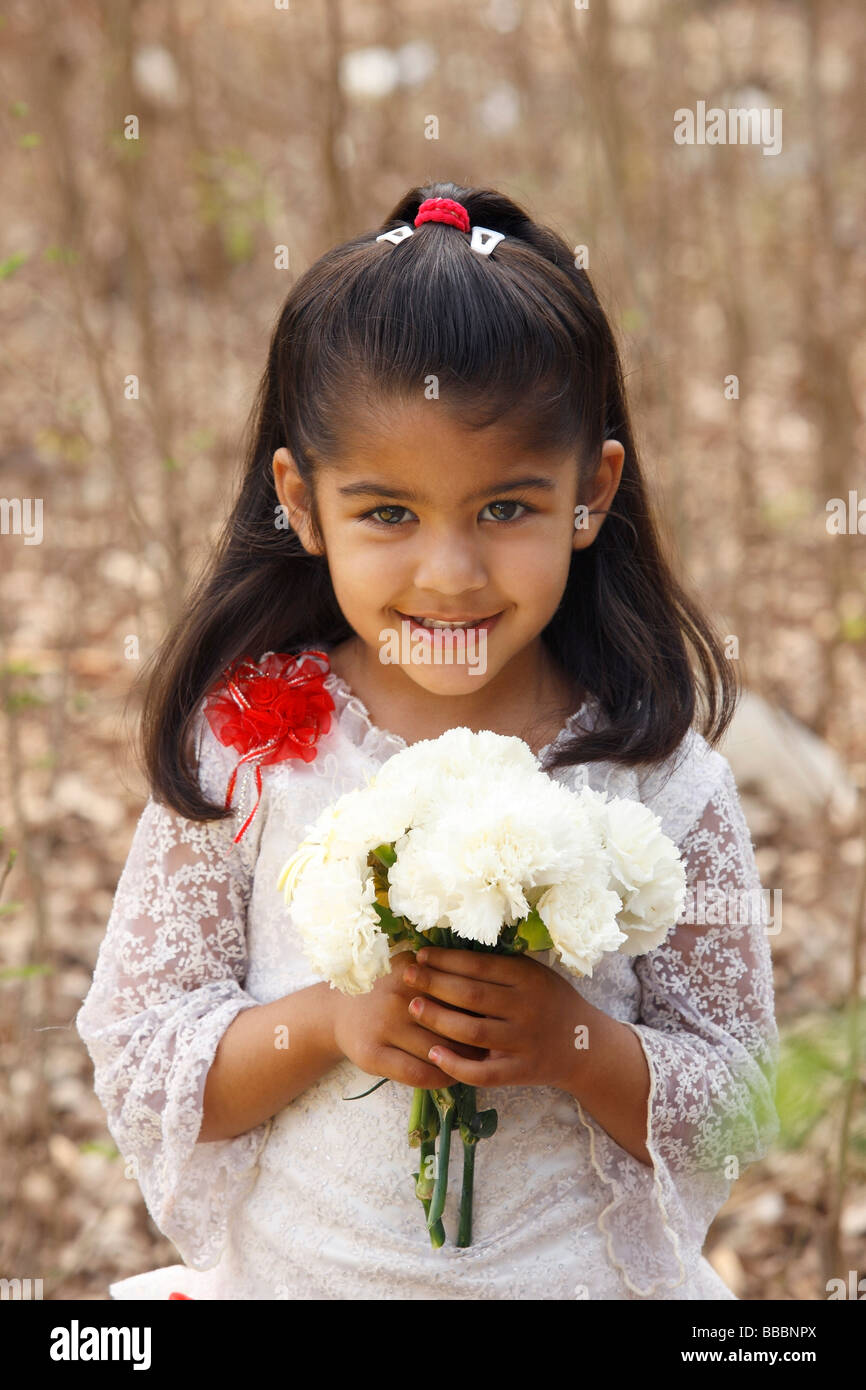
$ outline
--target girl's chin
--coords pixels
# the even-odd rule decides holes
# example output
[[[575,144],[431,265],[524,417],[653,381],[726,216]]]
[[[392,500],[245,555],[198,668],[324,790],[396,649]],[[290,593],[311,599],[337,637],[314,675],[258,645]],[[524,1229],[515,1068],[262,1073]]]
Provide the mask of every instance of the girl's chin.
[[[486,665],[473,667],[468,663],[441,666],[430,663],[406,663],[400,663],[400,668],[409,680],[432,696],[445,698],[465,696],[483,688],[487,683],[490,673]]]

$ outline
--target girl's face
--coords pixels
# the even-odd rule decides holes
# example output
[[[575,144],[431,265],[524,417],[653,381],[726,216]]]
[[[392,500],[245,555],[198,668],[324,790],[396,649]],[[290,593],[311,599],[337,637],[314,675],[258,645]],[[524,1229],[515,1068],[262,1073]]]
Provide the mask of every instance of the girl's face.
[[[468,661],[398,660],[410,679],[433,694],[456,695],[477,691],[526,653],[557,610],[566,584],[572,551],[592,544],[604,519],[602,515],[583,516],[575,529],[578,482],[575,456],[531,453],[516,448],[501,425],[471,432],[457,424],[438,401],[393,407],[386,427],[369,428],[350,437],[339,460],[317,472],[315,490],[331,580],[343,615],[370,653],[382,661],[407,619],[494,619],[483,640],[476,632],[476,653],[485,648],[484,672],[473,671]],[[307,551],[321,554],[310,529],[307,494],[288,451],[281,447],[272,460],[277,494]],[[624,455],[622,444],[609,440],[603,447],[595,482],[584,502],[590,512],[607,509],[618,487]]]

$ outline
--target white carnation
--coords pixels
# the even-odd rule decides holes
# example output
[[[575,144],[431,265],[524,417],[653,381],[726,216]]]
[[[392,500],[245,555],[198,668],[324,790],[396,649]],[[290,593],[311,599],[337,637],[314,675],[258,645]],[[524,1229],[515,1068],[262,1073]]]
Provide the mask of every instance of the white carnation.
[[[350,859],[326,859],[320,854],[318,859],[309,859],[294,888],[290,910],[311,967],[344,993],[352,995],[369,991],[377,979],[389,973],[389,941],[382,931],[374,907],[374,884],[371,870],[363,877]]]
[[[422,930],[445,926],[468,940],[494,946],[504,925],[511,925],[527,916],[531,907],[527,890],[555,883],[586,867],[588,857],[598,852],[598,839],[588,819],[570,792],[538,771],[513,766],[488,780],[481,775],[441,795],[436,822],[412,828],[395,846],[397,861],[389,873],[389,900],[393,911],[414,921]]]
[[[571,878],[546,890],[538,900],[536,907],[564,964],[573,971],[591,977],[595,966],[606,952],[619,949],[627,937],[618,928],[616,915],[621,906],[620,896],[606,886],[608,879],[607,870],[603,860],[598,865],[600,872],[581,878]]]
[[[627,939],[620,949],[627,955],[642,954],[652,949],[664,940],[681,913],[686,892],[685,871],[676,846],[661,830],[660,818],[642,803],[629,799],[615,798],[605,803],[601,819],[602,835],[611,866],[610,886],[621,895],[623,905],[618,922]]]
[[[447,731],[436,739],[420,740],[389,758],[374,778],[375,787],[384,793],[405,795],[407,785],[414,790],[414,825],[425,823],[432,817],[438,818],[444,799],[462,794],[467,785],[472,786],[480,780],[492,780],[511,773],[538,776],[538,762],[524,740],[486,730],[475,732],[460,726]]]
[[[518,737],[502,735],[486,730],[476,732],[462,726],[448,730],[436,739],[420,740],[388,759],[375,778],[376,785],[401,785],[405,777],[429,775],[460,780],[475,780],[480,765],[489,774],[496,769],[521,770],[529,774],[538,770],[537,760],[526,743]]]
[[[567,968],[589,976],[606,951],[645,952],[661,941],[681,912],[686,878],[674,844],[660,832],[660,820],[637,801],[611,800],[586,787],[576,794],[542,772],[535,755],[522,739],[458,727],[435,739],[420,741],[389,758],[367,787],[346,794],[322,812],[278,878],[312,966],[345,993],[363,993],[390,970],[390,940],[381,928],[374,904],[374,879],[366,860],[379,843],[394,844],[396,861],[389,870],[389,908],[423,931],[442,927],[469,941],[495,947],[503,927],[518,923],[536,908]]]
[[[405,788],[393,789],[386,795],[378,791],[374,782],[369,786],[348,792],[324,809],[312,826],[308,826],[308,834],[299,849],[310,844],[321,845],[328,859],[348,858],[355,860],[361,868],[366,863],[370,850],[382,843],[393,843],[412,822],[414,811],[414,798],[408,795]]]

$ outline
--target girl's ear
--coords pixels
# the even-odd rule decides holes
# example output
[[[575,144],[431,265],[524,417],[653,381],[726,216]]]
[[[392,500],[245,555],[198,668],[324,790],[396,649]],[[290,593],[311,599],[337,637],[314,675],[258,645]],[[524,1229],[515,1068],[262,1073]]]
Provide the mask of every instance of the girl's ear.
[[[289,524],[297,534],[307,552],[314,555],[324,555],[324,548],[314,539],[309,503],[309,491],[299,472],[292,456],[286,447],[279,447],[273,457],[273,467],[275,488],[279,502],[285,508]]]
[[[625,457],[624,447],[618,440],[606,440],[603,445],[597,471],[591,486],[590,496],[585,505],[576,508],[573,549],[585,548],[593,543],[605,519],[605,515],[612,502],[619,485]]]

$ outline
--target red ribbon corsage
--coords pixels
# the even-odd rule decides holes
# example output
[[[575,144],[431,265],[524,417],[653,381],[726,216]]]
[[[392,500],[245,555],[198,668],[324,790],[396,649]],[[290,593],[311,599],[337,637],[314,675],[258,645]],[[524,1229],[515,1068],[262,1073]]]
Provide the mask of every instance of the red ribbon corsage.
[[[295,757],[309,763],[316,758],[318,738],[329,732],[334,702],[322,684],[330,668],[326,652],[311,648],[296,656],[268,652],[259,663],[240,657],[225,672],[211,692],[204,710],[211,728],[221,744],[234,747],[241,755],[228,781],[225,805],[230,806],[238,770],[244,763],[255,762],[258,795],[252,811],[234,840],[240,842],[258,807],[262,793],[261,766]]]

